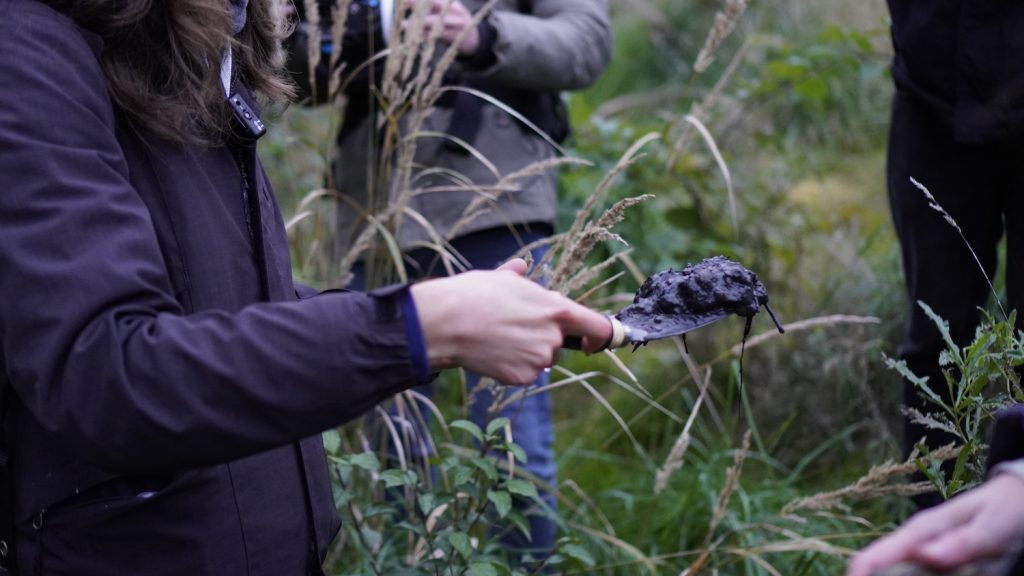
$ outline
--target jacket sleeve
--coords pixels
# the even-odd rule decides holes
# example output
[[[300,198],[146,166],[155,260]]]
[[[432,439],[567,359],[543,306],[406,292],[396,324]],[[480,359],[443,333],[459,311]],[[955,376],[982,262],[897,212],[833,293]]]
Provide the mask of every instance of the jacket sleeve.
[[[0,85],[18,88],[0,91],[0,362],[17,396],[45,431],[85,460],[114,473],[182,469],[230,460],[298,440],[352,418],[382,399],[415,383],[399,292],[374,297],[356,293],[326,294],[302,301],[253,304],[235,313],[209,311],[186,315],[176,300],[146,205],[129,183],[128,170],[114,131],[115,117],[93,49],[70,22],[36,3],[16,3],[0,24]]]
[[[497,11],[488,16],[498,35],[494,48],[497,63],[482,74],[511,86],[540,91],[557,91],[584,88],[595,82],[611,58],[613,44],[607,0],[533,0],[533,11],[529,15],[511,11]]]
[[[996,416],[994,426],[992,427],[987,464],[987,468],[990,472],[994,467],[1001,463],[1024,458],[1024,404],[1017,404],[999,411]]]

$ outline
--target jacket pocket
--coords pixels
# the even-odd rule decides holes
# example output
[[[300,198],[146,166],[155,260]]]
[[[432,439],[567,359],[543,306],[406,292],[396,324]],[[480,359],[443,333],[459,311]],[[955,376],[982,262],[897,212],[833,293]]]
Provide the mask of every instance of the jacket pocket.
[[[160,507],[161,494],[171,482],[171,476],[141,476],[117,478],[61,502],[35,516],[32,523],[34,545],[33,572],[27,573],[47,575],[100,574],[118,576],[161,573],[154,570],[153,547],[168,545],[167,540],[161,541],[158,536],[161,515],[153,510]]]

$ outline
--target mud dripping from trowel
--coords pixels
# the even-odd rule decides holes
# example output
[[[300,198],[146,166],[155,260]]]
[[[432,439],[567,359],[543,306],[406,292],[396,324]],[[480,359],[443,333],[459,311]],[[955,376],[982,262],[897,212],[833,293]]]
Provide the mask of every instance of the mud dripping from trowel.
[[[632,305],[623,309],[617,316],[621,322],[646,334],[649,339],[685,333],[733,314],[747,318],[743,339],[748,335],[753,317],[764,306],[779,330],[783,329],[769,307],[767,290],[754,273],[737,263],[722,256],[716,256],[678,270],[669,270],[656,273],[646,280],[637,292]]]

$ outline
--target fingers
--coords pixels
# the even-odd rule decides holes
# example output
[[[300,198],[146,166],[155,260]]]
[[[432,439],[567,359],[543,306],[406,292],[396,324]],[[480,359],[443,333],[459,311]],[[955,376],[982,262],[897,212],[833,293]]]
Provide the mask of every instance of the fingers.
[[[429,4],[429,14],[438,14],[444,12],[447,7],[448,12],[453,12],[457,13],[466,12],[465,6],[458,0],[430,0],[424,3]],[[414,10],[418,2],[417,0],[406,0],[403,4],[404,10],[409,11]],[[447,6],[450,2],[451,6]]]
[[[877,571],[882,568],[899,564],[911,560],[915,548],[890,542],[890,537],[885,537],[877,541],[854,556],[847,568],[846,576],[872,576]]]
[[[877,541],[858,554],[848,566],[847,576],[869,576],[878,569],[907,561],[913,561],[940,568],[952,568],[983,557],[993,556],[1006,552],[1024,535],[1024,505],[1020,504],[1024,490],[1024,485],[1014,478],[996,477],[981,486],[938,507],[915,515],[902,527],[892,534]]]
[[[608,316],[597,312],[566,298],[564,311],[558,316],[557,320],[564,335],[582,336],[582,350],[588,353],[592,353],[602,348],[612,336],[612,325]]]
[[[461,13],[466,11],[464,5],[458,0],[432,0],[430,9],[431,13],[436,14],[443,12],[447,9],[451,13]]]
[[[939,568],[953,568],[977,559],[998,555],[1002,550],[998,543],[993,540],[984,526],[979,526],[976,521],[947,532],[921,547],[914,556],[928,565]]]
[[[461,37],[457,50],[460,55],[467,56],[474,55],[479,48],[480,38],[478,30],[472,25],[473,15],[459,0],[424,0],[420,23],[424,38],[430,38],[437,34],[437,39],[446,44],[451,44]],[[407,0],[405,4],[410,15],[417,5],[416,0]],[[408,28],[412,20],[411,16],[402,21],[402,28]]]
[[[414,9],[417,4],[424,4],[429,5],[429,13],[437,13],[442,11],[449,0],[405,0],[404,5],[405,9],[410,10]]]
[[[848,567],[847,576],[870,576],[878,569],[914,559],[918,551],[924,544],[962,521],[960,511],[954,509],[951,502],[938,508],[919,513],[913,517],[895,532],[874,542],[855,557]]]
[[[515,273],[520,276],[525,276],[528,269],[528,265],[525,260],[519,258],[515,258],[506,262],[497,268],[498,271],[510,271]]]
[[[556,363],[560,352],[562,336],[556,326],[552,325],[547,329],[532,331],[524,341],[518,344],[514,341],[506,342],[502,348],[495,350],[494,364],[487,366],[484,371],[503,384],[514,386],[525,386],[533,384],[541,373]]]
[[[434,30],[434,27],[438,25],[439,20],[441,24],[441,35],[449,35],[453,37],[459,33],[466,25],[466,20],[450,14],[442,18],[440,15],[429,14],[424,16],[422,24],[424,33],[429,34]]]
[[[1007,553],[1018,545],[1024,534],[1024,506],[1020,503],[1024,492],[1024,485],[1018,477],[1001,473],[973,491],[951,501],[948,506],[956,508],[960,522],[921,547],[915,558],[932,566],[947,568],[956,567],[979,558],[992,557]]]
[[[575,302],[526,278],[527,263],[520,259],[513,259],[493,271],[476,271],[416,284],[410,289],[419,315],[427,351],[428,363],[432,369],[445,368],[459,365],[507,384],[521,385],[533,382],[539,373],[555,363],[566,334],[582,336],[584,351],[596,351],[607,341],[611,333],[611,326],[607,317]]]

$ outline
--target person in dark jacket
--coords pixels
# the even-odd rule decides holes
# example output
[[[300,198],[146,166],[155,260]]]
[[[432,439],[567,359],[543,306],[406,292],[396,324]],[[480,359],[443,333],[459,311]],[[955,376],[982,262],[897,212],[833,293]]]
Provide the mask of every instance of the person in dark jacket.
[[[0,391],[4,391],[3,429],[13,493],[13,540],[0,543],[0,562],[21,574],[274,575],[322,574],[320,564],[338,527],[319,432],[344,422],[440,369],[461,365],[510,383],[526,384],[552,362],[565,334],[582,334],[591,350],[611,334],[607,318],[522,278],[526,262],[514,261],[496,272],[476,272],[363,294],[337,291],[318,294],[293,284],[283,222],[256,152],[255,141],[264,130],[254,92],[278,101],[290,93],[275,63],[282,29],[273,0],[186,0],[142,2],[107,0],[0,0],[0,176]]]
[[[1007,243],[1006,294],[1011,310],[1024,304],[1024,164],[1020,160],[1024,147],[1024,3],[963,0],[889,0],[895,56],[892,69],[896,90],[893,102],[888,155],[887,182],[893,220],[901,245],[907,291],[911,308],[910,327],[898,353],[914,373],[926,377],[936,393],[947,394],[937,357],[944,346],[940,333],[917,303],[924,302],[948,322],[954,341],[960,346],[970,343],[991,289],[978,265],[994,281],[999,241],[1004,235]],[[908,423],[903,434],[906,452],[923,437],[932,449],[952,440],[948,435]],[[957,222],[966,240],[934,209],[912,178],[928,189],[940,205]],[[905,405],[929,412],[916,389],[905,383]]]
[[[447,137],[416,137],[414,190],[388,190],[389,196],[408,196],[401,202],[418,216],[404,218],[395,231],[411,277],[445,276],[450,269],[438,254],[436,239],[441,238],[460,265],[475,269],[491,269],[526,246],[539,244],[554,233],[557,179],[555,169],[534,170],[534,175],[511,183],[514,189],[498,192],[491,190],[501,178],[553,160],[569,127],[559,91],[585,88],[595,82],[610,60],[613,44],[607,0],[500,0],[476,23],[474,18],[488,3],[483,0],[424,0],[423,37],[443,18],[438,40],[446,46],[460,39],[457,59],[445,73],[445,85],[479,91],[500,104],[466,92],[448,92],[428,114],[419,132]],[[379,59],[376,68],[364,64],[387,45],[390,19],[386,2],[356,0],[350,4],[339,60],[345,63],[345,114],[332,164],[333,185],[346,200],[339,202],[337,251],[344,253],[363,230],[382,194],[373,186],[391,179],[366,168],[379,165],[379,150],[373,146],[379,127],[373,78],[380,78],[385,67]],[[551,400],[545,374],[535,382],[536,392],[506,404],[500,415],[510,418],[513,436],[527,454],[526,469],[546,484],[557,487]],[[301,25],[289,57],[300,88],[313,104],[324,101],[330,81],[325,71],[333,53],[324,53],[319,61],[322,75],[312,84],[308,74],[309,32]],[[508,542],[511,548],[530,548],[536,555],[547,555],[556,540],[555,523],[545,511],[529,514],[530,542]],[[469,374],[470,417],[484,427],[495,399],[487,387],[479,386],[479,375]],[[355,265],[352,287],[360,290],[382,274],[372,261]],[[329,39],[334,0],[319,0],[318,21]],[[542,496],[551,510],[555,507],[555,495],[543,491]],[[542,261],[546,247],[533,250],[534,261]],[[309,21],[303,6],[296,5],[302,23]],[[412,26],[417,19],[411,15],[400,25]],[[399,10],[413,2],[393,2]],[[532,127],[508,112],[511,108]],[[427,442],[412,440],[413,447]]]
[[[996,576],[1016,576],[1024,573],[1024,555],[1020,552],[1024,541],[1024,425],[1024,405],[1018,405],[1003,411],[998,415],[989,454],[989,479],[980,486],[951,500],[943,505],[918,513],[895,532],[876,541],[855,556],[848,567],[847,576],[873,576],[884,568],[907,562],[934,569],[950,570],[978,561],[989,560],[986,570],[974,573]],[[905,574],[934,574],[930,570],[899,572]]]

